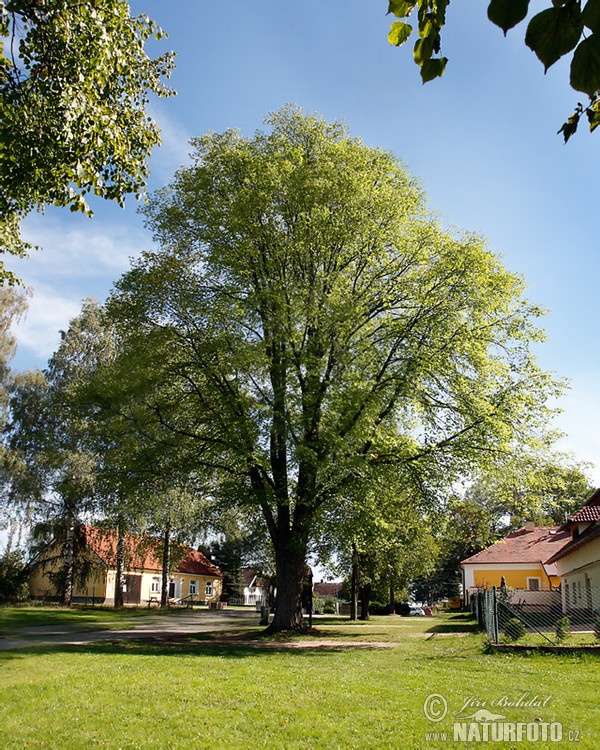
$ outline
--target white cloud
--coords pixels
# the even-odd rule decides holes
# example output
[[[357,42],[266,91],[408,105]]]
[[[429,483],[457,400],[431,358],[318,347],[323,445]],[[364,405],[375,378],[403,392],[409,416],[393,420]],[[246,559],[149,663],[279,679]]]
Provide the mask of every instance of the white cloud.
[[[44,215],[34,214],[24,222],[23,234],[28,241],[44,248],[33,252],[26,259],[10,259],[8,265],[32,292],[29,302],[29,310],[25,320],[13,328],[18,342],[18,349],[13,365],[17,369],[43,368],[59,342],[59,331],[67,329],[71,319],[79,313],[82,299],[90,296],[104,302],[114,282],[129,268],[129,259],[151,244],[149,236],[142,228],[142,222],[131,212],[111,207],[102,214],[91,219],[65,211],[51,211]]]
[[[134,226],[124,224],[120,225],[111,220],[100,218],[73,217],[68,213],[61,214],[49,215],[33,214],[23,224],[23,236],[28,242],[41,247],[41,251],[33,251],[28,258],[21,261],[11,262],[11,268],[21,275],[26,283],[35,285],[38,280],[46,284],[51,280],[66,281],[70,279],[90,280],[107,275],[114,279],[128,268],[130,257],[137,255],[142,247],[149,244],[147,234],[141,230],[141,221],[134,222]]]
[[[14,363],[15,369],[30,369],[36,367],[43,367],[49,358],[56,349],[60,340],[60,330],[67,330],[70,321],[79,313],[82,300],[59,296],[50,289],[38,289],[29,301],[29,309],[26,317],[12,328],[20,345]]]

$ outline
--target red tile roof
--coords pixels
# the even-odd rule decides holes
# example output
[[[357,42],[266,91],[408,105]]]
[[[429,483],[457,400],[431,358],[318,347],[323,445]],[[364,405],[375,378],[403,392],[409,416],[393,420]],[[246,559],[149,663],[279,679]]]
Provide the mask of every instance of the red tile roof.
[[[162,540],[158,538],[125,533],[125,545],[126,567],[131,570],[162,571]],[[107,530],[95,527],[84,526],[82,530],[88,545],[101,561],[109,567],[116,567],[117,531]],[[221,573],[202,553],[184,545],[177,545],[181,561],[174,571],[206,576],[223,577]]]
[[[502,540],[472,556],[462,561],[461,564],[484,563],[543,563],[568,542],[570,538],[569,532],[560,530],[555,526],[553,527],[536,527],[532,529],[522,528],[509,534]]]
[[[568,519],[567,524],[573,523],[592,522],[600,520],[600,505],[589,506],[585,505]]]
[[[331,597],[340,598],[343,582],[325,582],[321,581],[314,584],[313,589],[315,594],[322,597]]]

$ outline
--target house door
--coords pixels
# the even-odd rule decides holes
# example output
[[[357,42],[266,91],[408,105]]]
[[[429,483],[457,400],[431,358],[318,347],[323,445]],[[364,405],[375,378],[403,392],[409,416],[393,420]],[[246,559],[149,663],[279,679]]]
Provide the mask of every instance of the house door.
[[[175,583],[174,581],[170,581],[169,586],[169,596],[170,600],[175,598]]]
[[[141,598],[141,575],[125,574],[125,584],[123,600],[125,604],[140,604]]]

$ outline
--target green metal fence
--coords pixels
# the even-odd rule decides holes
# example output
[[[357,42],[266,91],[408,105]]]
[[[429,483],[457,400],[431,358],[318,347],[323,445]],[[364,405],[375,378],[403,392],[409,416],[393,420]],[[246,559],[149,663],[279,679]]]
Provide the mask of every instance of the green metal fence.
[[[567,587],[562,589],[535,591],[514,589],[503,587],[472,591],[470,599],[472,611],[491,643],[511,641],[533,645],[573,643],[585,645],[600,642],[600,592],[588,585],[583,592]]]

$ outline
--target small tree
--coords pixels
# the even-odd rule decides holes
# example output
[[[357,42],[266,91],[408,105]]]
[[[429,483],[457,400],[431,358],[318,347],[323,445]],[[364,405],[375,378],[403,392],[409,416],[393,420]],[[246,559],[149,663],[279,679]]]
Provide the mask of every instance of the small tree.
[[[570,626],[571,624],[569,616],[564,616],[556,621],[555,626],[555,633],[557,641],[561,643],[567,639],[570,634]]]
[[[516,641],[525,636],[526,629],[523,623],[520,619],[514,617],[509,619],[506,623],[504,628],[506,637],[513,641]]]

